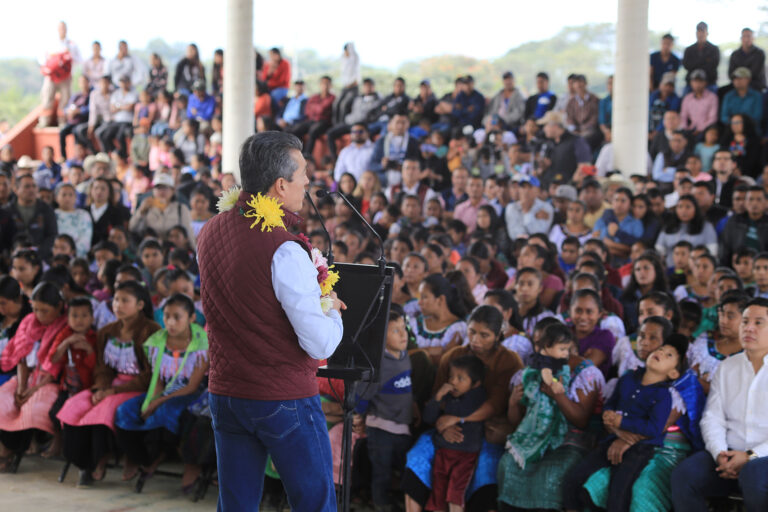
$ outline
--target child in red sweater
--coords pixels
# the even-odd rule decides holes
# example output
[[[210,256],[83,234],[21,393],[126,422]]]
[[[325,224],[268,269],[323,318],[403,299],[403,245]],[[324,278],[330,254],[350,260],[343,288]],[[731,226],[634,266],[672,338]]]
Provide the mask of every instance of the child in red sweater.
[[[92,384],[93,370],[96,363],[96,332],[93,328],[94,319],[92,302],[84,297],[77,297],[68,302],[68,324],[54,339],[51,351],[51,362],[55,364],[63,360],[65,365],[58,398],[51,408],[49,414],[56,430],[52,444],[42,456],[51,457],[59,454],[61,445],[61,425],[56,416],[66,400],[81,390],[90,388]]]

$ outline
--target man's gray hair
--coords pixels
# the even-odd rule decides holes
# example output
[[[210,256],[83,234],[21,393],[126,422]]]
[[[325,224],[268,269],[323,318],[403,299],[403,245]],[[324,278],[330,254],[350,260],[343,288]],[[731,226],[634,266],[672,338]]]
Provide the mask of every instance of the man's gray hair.
[[[294,173],[298,168],[297,163],[291,154],[293,150],[302,151],[303,147],[302,141],[292,134],[276,131],[269,131],[255,134],[246,139],[241,148],[239,163],[243,190],[252,193],[266,193],[280,177],[290,182]]]

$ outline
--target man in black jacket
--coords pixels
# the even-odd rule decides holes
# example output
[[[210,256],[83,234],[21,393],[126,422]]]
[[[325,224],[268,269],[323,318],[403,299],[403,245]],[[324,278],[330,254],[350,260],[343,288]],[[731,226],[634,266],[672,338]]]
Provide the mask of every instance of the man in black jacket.
[[[746,213],[733,215],[727,222],[720,243],[720,255],[721,263],[725,266],[731,266],[733,253],[743,247],[753,248],[759,253],[768,250],[768,217],[765,213],[766,198],[764,190],[759,186],[753,186],[748,189],[746,197]]]
[[[537,123],[544,126],[544,132],[547,138],[545,155],[541,160],[542,173],[540,177],[543,187],[548,187],[551,182],[558,180],[564,182],[570,181],[579,163],[586,162],[591,162],[591,152],[587,143],[582,137],[573,134],[566,129],[562,113],[551,111],[545,114]]]
[[[17,179],[16,190],[17,199],[10,205],[8,210],[13,219],[17,234],[27,236],[32,244],[36,247],[42,260],[47,260],[51,255],[54,239],[58,233],[56,216],[54,211],[49,205],[37,198],[38,192],[36,183],[32,175],[22,175]]]

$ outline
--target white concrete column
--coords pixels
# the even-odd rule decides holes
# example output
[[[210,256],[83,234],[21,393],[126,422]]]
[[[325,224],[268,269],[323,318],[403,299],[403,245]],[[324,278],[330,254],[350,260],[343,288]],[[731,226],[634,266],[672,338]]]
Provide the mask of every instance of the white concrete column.
[[[627,177],[635,173],[645,174],[648,137],[649,58],[648,49],[648,0],[619,0],[616,30],[616,48],[613,93],[612,135],[615,159],[614,165]]]
[[[240,176],[238,163],[240,148],[245,139],[254,132],[253,98],[255,87],[255,58],[253,46],[253,0],[226,0],[226,45],[224,49],[223,122],[222,173],[230,172],[234,174],[239,184]]]

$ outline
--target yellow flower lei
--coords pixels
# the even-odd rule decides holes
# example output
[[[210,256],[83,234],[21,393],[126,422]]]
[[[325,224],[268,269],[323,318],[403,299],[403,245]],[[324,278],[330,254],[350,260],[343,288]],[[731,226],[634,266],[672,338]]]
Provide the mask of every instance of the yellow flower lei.
[[[340,278],[338,271],[328,269],[328,274],[325,280],[320,284],[321,292],[321,296],[329,295]]]
[[[261,221],[261,232],[266,231],[271,232],[273,227],[280,227],[286,229],[282,218],[285,214],[281,207],[283,205],[277,199],[258,193],[255,197],[252,193],[250,200],[246,204],[252,209],[242,212],[246,218],[253,218],[254,220],[250,227],[251,230]]]

